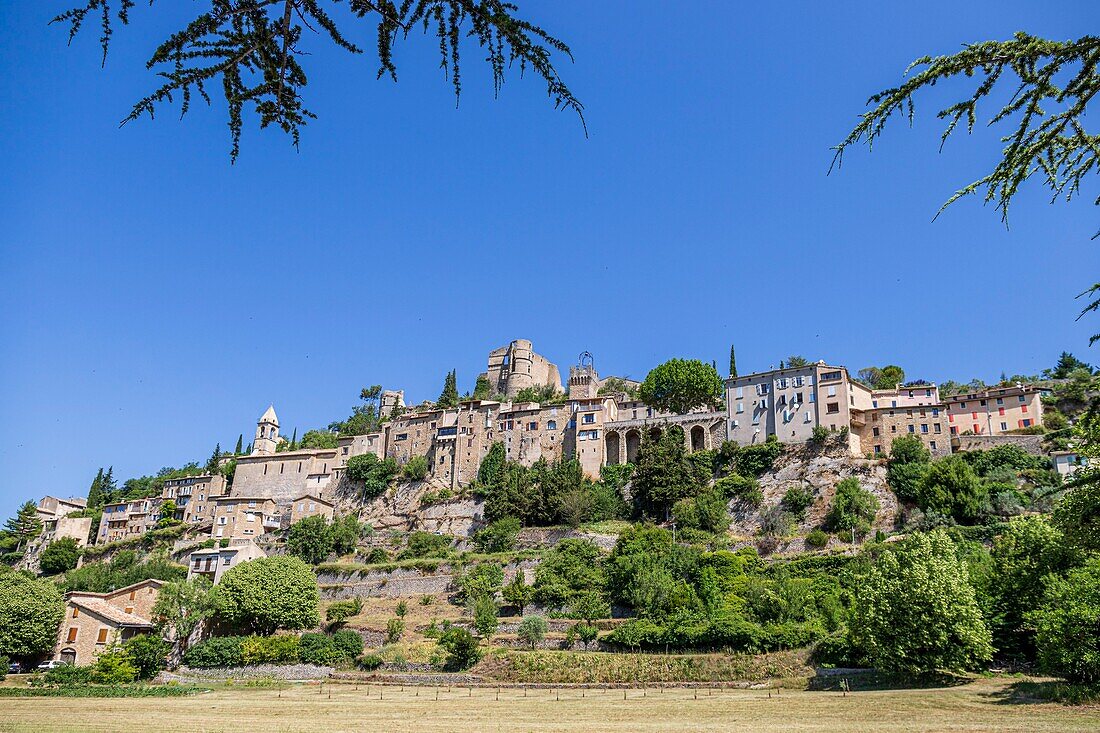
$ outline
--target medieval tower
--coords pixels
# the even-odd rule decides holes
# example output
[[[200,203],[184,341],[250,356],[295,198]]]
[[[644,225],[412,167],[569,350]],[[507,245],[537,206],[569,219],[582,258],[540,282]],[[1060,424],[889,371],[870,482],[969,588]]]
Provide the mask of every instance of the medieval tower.
[[[275,453],[279,437],[279,423],[272,404],[270,405],[258,421],[251,455],[266,455]]]

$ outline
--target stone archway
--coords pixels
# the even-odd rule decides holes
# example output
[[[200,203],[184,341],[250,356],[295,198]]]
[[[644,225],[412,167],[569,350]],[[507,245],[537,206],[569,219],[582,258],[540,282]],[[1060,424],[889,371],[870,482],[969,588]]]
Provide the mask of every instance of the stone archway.
[[[77,653],[75,649],[71,648],[66,648],[60,651],[59,660],[69,665],[75,665],[76,663]]]
[[[699,425],[691,427],[690,434],[690,450],[693,452],[701,451],[706,449],[706,433],[703,427]]]
[[[618,432],[614,431],[608,431],[605,435],[605,454],[604,458],[606,465],[618,465],[620,462],[620,437]]]
[[[638,430],[632,429],[625,434],[626,457],[627,463],[636,463],[640,449],[641,441],[641,436]]]
[[[656,441],[660,440],[662,436],[662,429],[659,427],[654,427],[649,430],[649,436],[651,440]]]

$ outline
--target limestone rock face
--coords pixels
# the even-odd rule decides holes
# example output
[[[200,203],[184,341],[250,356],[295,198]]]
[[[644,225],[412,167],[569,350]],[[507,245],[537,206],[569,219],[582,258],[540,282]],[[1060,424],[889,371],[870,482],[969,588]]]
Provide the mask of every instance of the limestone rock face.
[[[357,486],[344,480],[337,488],[334,494],[339,514],[357,513],[361,521],[371,524],[375,530],[396,530],[405,531],[420,530],[466,538],[484,525],[482,501],[466,496],[424,503],[425,496],[449,489],[445,485],[428,480],[423,481],[399,482],[382,495],[366,503],[361,502],[357,494]]]
[[[742,535],[754,535],[760,530],[762,513],[779,504],[787,490],[794,487],[809,487],[814,495],[814,503],[807,509],[805,520],[798,525],[798,534],[803,534],[821,526],[832,502],[837,483],[846,478],[855,477],[862,487],[875,495],[880,506],[872,529],[892,529],[898,513],[898,501],[886,482],[886,467],[883,461],[852,457],[842,448],[819,449],[809,444],[788,446],[770,471],[758,480],[764,499],[759,508],[747,508],[736,502],[731,502],[730,509],[733,520],[731,532]]]

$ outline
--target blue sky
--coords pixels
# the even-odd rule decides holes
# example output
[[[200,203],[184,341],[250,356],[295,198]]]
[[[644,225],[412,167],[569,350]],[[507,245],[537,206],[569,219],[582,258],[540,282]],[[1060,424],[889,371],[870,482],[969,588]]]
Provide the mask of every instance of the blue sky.
[[[374,80],[375,63],[319,44],[307,62],[307,104],[320,116],[304,130],[301,150],[247,120],[240,161],[231,167],[224,109],[199,105],[181,122],[175,109],[119,129],[118,122],[156,81],[142,64],[158,40],[199,3],[139,5],[101,70],[94,26],[67,49],[64,30],[46,21],[74,0],[39,0],[0,7],[0,466],[0,516],[45,493],[83,495],[98,466],[113,465],[120,479],[207,457],[216,441],[229,448],[273,401],[286,430],[315,428],[346,415],[364,384],[404,388],[412,400],[437,397],[446,371],[456,367],[461,390],[470,389],[489,349],[523,336],[564,368],[589,349],[600,372],[640,376],[673,355],[724,362],[733,340],[741,372],[767,367],[794,353],[850,366],[899,363],[911,377],[944,380],[1040,371],[1067,348],[1087,359],[1090,324],[1075,324],[1075,294],[1095,281],[1097,216],[1089,201],[1050,206],[1044,190],[1032,185],[1016,201],[1009,230],[979,199],[958,204],[933,223],[932,216],[952,191],[990,168],[1000,147],[989,133],[955,140],[938,156],[937,96],[918,99],[919,122],[911,132],[900,121],[871,154],[852,150],[842,171],[826,177],[832,146],[845,136],[870,93],[894,84],[912,58],[1019,31],[1070,39],[1096,30],[1094,2],[851,3],[673,3],[637,0],[522,2],[523,12],[572,44],[576,60],[559,68],[586,107],[590,138],[570,114],[554,112],[537,80],[512,74],[497,100],[476,51],[466,56],[464,94],[459,108],[438,69],[433,39],[415,36],[398,50],[399,83]],[[369,27],[351,34],[371,47]]]

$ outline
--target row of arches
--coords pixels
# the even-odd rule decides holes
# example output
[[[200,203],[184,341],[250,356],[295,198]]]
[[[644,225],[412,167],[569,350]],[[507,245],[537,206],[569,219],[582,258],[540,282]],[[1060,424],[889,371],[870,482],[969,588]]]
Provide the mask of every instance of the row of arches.
[[[639,452],[642,439],[642,429],[636,428],[630,428],[621,434],[616,430],[609,430],[605,432],[605,461],[607,465],[618,465],[624,462],[635,463]],[[698,424],[685,431],[685,447],[692,452],[704,450],[711,447],[707,429],[703,426]],[[659,438],[662,427],[656,426],[648,429],[649,436],[653,439]]]

